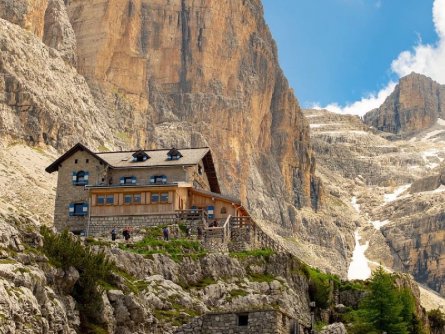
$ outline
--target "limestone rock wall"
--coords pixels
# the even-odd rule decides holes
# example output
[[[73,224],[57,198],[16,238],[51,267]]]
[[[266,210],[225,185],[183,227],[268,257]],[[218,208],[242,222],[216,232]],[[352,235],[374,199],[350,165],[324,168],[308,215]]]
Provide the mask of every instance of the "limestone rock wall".
[[[2,115],[0,126],[2,135],[36,144],[48,144],[62,151],[78,140],[95,147],[120,148],[134,147],[210,146],[214,153],[223,191],[240,197],[253,213],[288,226],[295,222],[296,209],[306,206],[320,208],[323,191],[319,179],[314,176],[315,164],[309,141],[309,129],[291,89],[278,64],[276,46],[264,21],[261,2],[257,0],[194,1],[190,0],[125,0],[69,0],[13,1],[1,0],[0,16],[34,33],[35,38],[25,34],[17,27],[6,24],[1,27],[3,50],[0,66]],[[39,45],[39,40],[43,41],[49,48]]]
[[[319,180],[313,177],[314,165],[308,134],[308,127],[292,92],[278,65],[276,46],[264,21],[260,0],[197,1],[146,1],[142,0],[120,1],[92,1],[72,0],[67,6],[71,22],[77,37],[78,69],[97,90],[95,96],[103,101],[104,105],[119,112],[111,92],[116,92],[129,103],[128,107],[139,125],[133,132],[125,134],[133,145],[148,146],[196,146],[209,145],[213,150],[223,190],[238,196],[253,210],[289,224],[288,205],[303,206],[320,204]],[[282,198],[283,204],[270,200],[274,197]]]
[[[438,118],[445,119],[445,86],[440,85],[424,75],[413,73],[401,79],[394,91],[379,108],[367,113],[364,118],[365,123],[374,127],[379,130],[391,133],[409,135],[430,127],[436,122]]]

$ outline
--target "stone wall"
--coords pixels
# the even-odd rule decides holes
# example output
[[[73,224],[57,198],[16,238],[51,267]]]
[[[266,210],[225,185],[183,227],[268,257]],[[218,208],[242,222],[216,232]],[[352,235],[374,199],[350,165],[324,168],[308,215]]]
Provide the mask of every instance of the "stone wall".
[[[229,245],[229,251],[236,252],[250,250],[255,247],[252,243],[254,239],[253,232],[252,228],[249,226],[241,228],[232,228],[231,233],[231,239]]]
[[[114,227],[120,232],[126,227],[131,227],[133,230],[144,227],[151,227],[160,226],[171,225],[176,223],[176,214],[167,214],[163,215],[154,215],[150,216],[146,215],[136,216],[126,216],[104,217],[91,217],[89,225],[84,227],[88,231],[88,235],[100,236],[101,235],[109,235]]]
[[[73,181],[72,176],[73,172],[84,171],[89,173],[88,184],[94,184],[101,180],[105,170],[105,166],[100,163],[94,156],[84,151],[78,151],[64,161],[59,168],[58,173],[57,190],[55,203],[54,222],[55,227],[60,231],[67,229],[74,231],[84,230],[87,222],[88,216],[69,216],[69,207],[70,203],[74,203],[89,202],[88,197],[88,192],[84,186],[73,185]]]
[[[304,328],[289,316],[277,310],[265,310],[261,311],[234,313],[217,313],[207,314],[200,318],[196,318],[191,322],[177,329],[175,334],[183,334],[187,333],[202,334],[218,334],[227,333],[236,334],[240,333],[247,334],[287,334],[292,333],[294,329],[296,334],[303,333]]]

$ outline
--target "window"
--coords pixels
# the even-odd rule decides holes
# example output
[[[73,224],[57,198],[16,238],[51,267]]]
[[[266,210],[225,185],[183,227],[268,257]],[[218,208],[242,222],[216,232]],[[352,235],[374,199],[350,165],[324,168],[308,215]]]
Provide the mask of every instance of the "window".
[[[89,163],[89,159],[86,159],[86,163]]]
[[[167,182],[167,176],[163,175],[155,175],[150,177],[150,184],[166,184]]]
[[[135,176],[131,176],[127,177],[127,176],[125,177],[121,177],[120,180],[120,184],[123,185],[136,184],[136,180],[137,180]]]
[[[238,326],[248,326],[248,314],[239,314],[237,315],[238,319]]]
[[[132,195],[130,194],[125,194],[124,197],[124,203],[127,204],[131,204],[132,202]]]
[[[227,210],[226,207],[222,207],[220,211],[221,214],[227,214]]]
[[[88,213],[88,204],[84,202],[81,202],[77,203],[71,203],[69,206],[69,216],[86,216]]]
[[[75,164],[79,163],[78,162],[78,159],[75,159]]]
[[[169,194],[167,193],[161,193],[160,198],[160,200],[163,204],[164,203],[168,202],[169,198]]]
[[[96,202],[97,205],[104,205],[105,203],[105,196],[103,195],[97,195]]]
[[[75,172],[76,171],[72,172],[72,179],[73,185],[81,186],[86,185],[88,184],[89,174],[89,173],[85,171],[81,171]]]
[[[178,160],[182,157],[183,157],[181,153],[176,148],[172,148],[167,154],[167,160]]]
[[[131,156],[133,157],[132,161],[135,162],[141,162],[145,161],[151,157],[149,155],[142,150],[140,150],[136,152]]]
[[[112,195],[107,195],[106,198],[106,204],[109,205],[113,205],[114,203],[114,194],[110,194]]]
[[[201,165],[198,165],[198,174],[201,175],[203,174],[203,169]]]
[[[141,194],[134,194],[133,197],[133,202],[136,204],[141,204]]]
[[[157,193],[152,193],[151,196],[151,203],[158,203],[159,201],[159,194]]]

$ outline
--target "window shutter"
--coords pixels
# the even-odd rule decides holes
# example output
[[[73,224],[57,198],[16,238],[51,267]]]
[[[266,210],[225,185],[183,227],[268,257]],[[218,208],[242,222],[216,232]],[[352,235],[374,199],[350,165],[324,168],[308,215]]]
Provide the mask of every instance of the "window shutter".
[[[83,215],[87,215],[88,211],[88,203],[83,203],[83,205],[82,209]]]
[[[136,184],[136,177],[134,176],[132,176],[132,184]]]
[[[74,203],[70,203],[72,204],[69,204],[69,216],[74,216]]]
[[[72,173],[72,181],[73,185],[75,185],[77,181],[77,173],[78,172],[74,171]]]
[[[214,217],[214,206],[208,206],[207,210],[208,216],[209,218],[213,219]]]
[[[154,184],[155,182],[155,176],[151,176],[150,179],[150,184]]]
[[[169,193],[168,191],[168,202],[170,205],[173,201],[174,193],[170,191]]]
[[[124,185],[125,181],[125,178],[124,177],[120,177],[120,185]]]
[[[86,171],[84,177],[85,184],[88,184],[89,176],[89,172]]]
[[[165,184],[167,183],[167,176],[163,175],[162,178],[162,183]]]

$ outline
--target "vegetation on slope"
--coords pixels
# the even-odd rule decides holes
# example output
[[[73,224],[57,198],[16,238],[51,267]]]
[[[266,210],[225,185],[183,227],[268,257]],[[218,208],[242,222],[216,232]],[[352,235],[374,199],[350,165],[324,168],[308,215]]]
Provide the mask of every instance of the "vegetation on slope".
[[[344,320],[352,322],[352,328],[351,333],[355,334],[363,333],[376,334],[384,332],[394,334],[421,334],[425,333],[423,325],[416,315],[415,300],[410,290],[398,287],[395,281],[395,276],[384,271],[382,267],[380,267],[374,271],[370,280],[367,294],[360,304],[358,310],[352,311],[346,315]]]
[[[44,239],[43,251],[53,265],[66,270],[73,266],[79,273],[79,278],[75,284],[71,293],[78,305],[81,317],[82,323],[85,327],[83,330],[89,333],[98,333],[99,326],[93,324],[97,322],[95,316],[102,307],[101,294],[104,286],[113,286],[112,272],[114,265],[107,257],[103,251],[93,251],[89,246],[84,246],[80,240],[67,231],[57,234],[52,233],[50,230],[44,227],[41,231]]]

